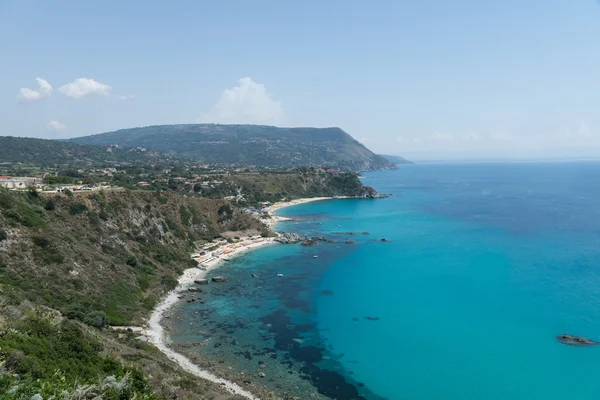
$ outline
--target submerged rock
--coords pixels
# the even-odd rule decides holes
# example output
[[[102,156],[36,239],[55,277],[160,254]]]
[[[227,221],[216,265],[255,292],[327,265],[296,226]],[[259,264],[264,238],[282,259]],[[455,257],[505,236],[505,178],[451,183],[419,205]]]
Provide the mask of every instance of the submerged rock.
[[[374,316],[365,316],[364,318],[368,320],[375,321],[379,320],[381,318]]]
[[[561,334],[556,337],[559,342],[567,345],[574,346],[590,346],[600,344],[600,343],[583,337],[574,336],[569,334]]]
[[[328,239],[324,237],[311,237],[313,238],[308,238],[304,240],[301,244],[304,246],[310,246],[314,245],[318,242],[320,241],[330,243],[334,243],[334,241],[330,239]]]

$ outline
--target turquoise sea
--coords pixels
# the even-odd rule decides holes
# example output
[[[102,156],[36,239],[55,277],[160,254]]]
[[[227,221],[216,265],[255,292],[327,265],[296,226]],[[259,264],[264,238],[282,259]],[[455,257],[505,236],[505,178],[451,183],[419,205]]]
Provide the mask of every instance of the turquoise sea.
[[[307,247],[298,245],[272,246],[244,255],[213,273],[233,277],[231,283],[208,286],[204,304],[180,304],[176,312],[181,321],[171,335],[176,344],[208,339],[207,345],[191,349],[209,360],[219,360],[232,371],[265,372],[267,377],[253,379],[271,389],[304,397],[313,392],[332,399],[540,399],[600,399],[600,346],[577,348],[558,343],[555,336],[566,332],[600,341],[600,162],[570,162],[558,163],[427,164],[402,166],[397,170],[366,174],[364,183],[392,196],[386,199],[321,201],[284,209],[279,213],[299,220],[280,224],[278,229],[336,240]]]

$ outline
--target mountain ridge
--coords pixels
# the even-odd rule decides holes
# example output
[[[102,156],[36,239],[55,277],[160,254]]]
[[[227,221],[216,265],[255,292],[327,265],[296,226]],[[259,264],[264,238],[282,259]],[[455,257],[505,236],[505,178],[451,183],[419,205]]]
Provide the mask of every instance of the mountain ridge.
[[[292,128],[285,128],[263,125],[182,124],[176,125],[157,125],[125,129],[69,139],[73,143],[93,145],[117,145],[125,147],[143,146],[149,149],[210,164],[219,164],[239,167],[250,166],[286,167],[301,166],[330,167],[354,171],[389,169],[395,168],[395,164],[381,156],[377,155],[340,128],[312,128],[308,127]]]

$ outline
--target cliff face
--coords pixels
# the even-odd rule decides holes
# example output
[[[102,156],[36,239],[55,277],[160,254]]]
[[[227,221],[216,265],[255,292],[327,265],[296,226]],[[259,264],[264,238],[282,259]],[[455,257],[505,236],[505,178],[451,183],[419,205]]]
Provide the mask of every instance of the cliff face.
[[[260,234],[264,229],[262,224],[223,200],[187,198],[168,193],[123,191],[65,196],[49,196],[4,191],[0,192],[0,278],[4,295],[16,303],[26,300],[52,307],[65,313],[74,312],[84,317],[94,311],[105,312],[111,324],[121,324],[136,320],[151,309],[163,293],[174,287],[181,272],[192,265],[189,257],[196,242],[215,238],[225,231],[249,230]]]

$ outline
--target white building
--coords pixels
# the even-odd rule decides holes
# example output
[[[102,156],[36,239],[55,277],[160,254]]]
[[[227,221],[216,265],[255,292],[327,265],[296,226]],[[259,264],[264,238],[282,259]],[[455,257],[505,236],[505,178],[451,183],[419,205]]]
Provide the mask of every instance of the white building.
[[[11,189],[26,189],[27,187],[34,186],[41,184],[42,180],[41,178],[33,177],[18,177],[4,176],[0,176],[0,187]]]

